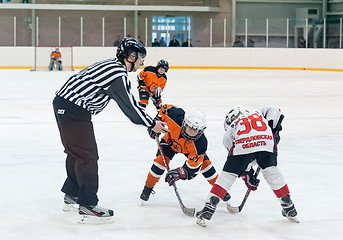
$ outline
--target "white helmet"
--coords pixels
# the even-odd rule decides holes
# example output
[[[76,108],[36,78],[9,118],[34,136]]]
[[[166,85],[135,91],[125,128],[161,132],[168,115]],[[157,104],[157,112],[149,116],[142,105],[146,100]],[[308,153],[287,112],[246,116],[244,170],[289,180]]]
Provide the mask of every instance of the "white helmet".
[[[196,109],[191,109],[190,111],[185,113],[184,119],[182,124],[181,133],[183,137],[187,140],[188,140],[194,141],[200,138],[206,128],[207,120],[206,122],[206,117],[205,113]],[[186,126],[187,126],[200,131],[194,136],[189,136],[186,132]]]
[[[250,113],[249,112],[245,107],[238,105],[236,105],[229,111],[225,118],[224,123],[224,128],[226,131],[228,127],[242,114]]]

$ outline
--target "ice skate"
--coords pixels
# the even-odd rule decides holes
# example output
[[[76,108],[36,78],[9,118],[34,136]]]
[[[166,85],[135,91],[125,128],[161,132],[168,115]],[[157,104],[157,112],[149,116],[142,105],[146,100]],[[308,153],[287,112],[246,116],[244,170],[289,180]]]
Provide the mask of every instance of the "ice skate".
[[[144,188],[140,196],[140,198],[142,201],[141,205],[142,203],[142,205],[149,199],[150,195],[156,193],[153,190],[153,188],[150,188],[146,186],[144,186]]]
[[[219,202],[219,198],[216,196],[212,196],[209,201],[210,202],[206,202],[204,208],[200,211],[196,213],[197,220],[196,223],[201,226],[204,227],[206,226],[208,220],[209,221],[211,219],[214,213]]]
[[[80,205],[79,208],[79,213],[80,217],[78,222],[82,224],[102,224],[113,223],[114,219],[114,211],[109,209],[103,208],[98,206],[86,205]]]
[[[291,199],[289,194],[287,194],[280,199],[282,208],[283,208],[282,212],[281,212],[283,216],[290,220],[294,222],[299,223],[299,221],[297,217],[297,212],[293,203]]]
[[[77,197],[75,197],[65,194],[64,199],[64,205],[62,209],[63,211],[68,212],[73,212],[78,210]]]

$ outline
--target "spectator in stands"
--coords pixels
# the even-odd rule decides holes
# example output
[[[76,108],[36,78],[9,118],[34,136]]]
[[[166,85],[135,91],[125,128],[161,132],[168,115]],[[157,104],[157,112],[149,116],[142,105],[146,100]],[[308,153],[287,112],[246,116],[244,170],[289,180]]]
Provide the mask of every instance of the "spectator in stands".
[[[161,37],[160,42],[160,46],[162,47],[166,47],[167,45],[164,39],[164,37]]]
[[[237,35],[236,40],[233,45],[233,47],[244,47],[244,45],[241,41],[241,38],[238,36]]]
[[[191,43],[191,39],[189,40],[188,38],[186,41],[182,43],[182,47],[189,47],[187,46],[193,47]]]
[[[119,36],[118,34],[116,41],[115,40],[113,46],[116,47],[117,47],[119,43],[121,40],[120,34]]]
[[[138,35],[138,40],[144,47],[145,45],[141,39],[140,35],[139,37]]]
[[[252,37],[248,37],[247,40],[247,47],[254,47],[254,41],[250,38]]]
[[[301,37],[300,39],[299,46],[297,47],[302,48],[306,48],[306,39],[305,41],[304,37]]]
[[[175,35],[173,35],[173,37],[169,44],[169,47],[180,47],[180,44],[178,40],[177,40]]]
[[[160,47],[160,43],[158,42],[157,38],[154,38],[154,42],[152,43],[152,47]]]

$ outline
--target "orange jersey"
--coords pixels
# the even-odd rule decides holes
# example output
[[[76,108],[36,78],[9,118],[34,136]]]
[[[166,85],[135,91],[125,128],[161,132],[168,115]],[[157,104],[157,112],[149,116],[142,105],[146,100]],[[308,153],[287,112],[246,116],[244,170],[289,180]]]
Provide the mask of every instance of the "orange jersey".
[[[165,74],[164,74],[160,76],[158,75],[157,68],[152,66],[147,66],[149,67],[144,68],[144,70],[139,73],[138,78],[144,82],[146,86],[145,86],[144,90],[152,97],[154,92],[157,87],[160,87],[163,92],[163,90],[167,82],[167,78]]]
[[[61,58],[61,53],[59,52],[53,51],[50,56],[50,58],[54,58],[56,60],[60,58]]]
[[[207,146],[207,139],[204,134],[197,140],[195,141],[186,140],[181,133],[182,124],[185,114],[184,110],[173,105],[164,104],[158,112],[159,116],[162,121],[166,122],[170,131],[164,135],[163,139],[171,148],[175,153],[180,153],[184,154],[188,158],[184,166],[187,170],[190,176],[188,177],[193,178],[201,168],[204,160],[209,160],[206,154]]]

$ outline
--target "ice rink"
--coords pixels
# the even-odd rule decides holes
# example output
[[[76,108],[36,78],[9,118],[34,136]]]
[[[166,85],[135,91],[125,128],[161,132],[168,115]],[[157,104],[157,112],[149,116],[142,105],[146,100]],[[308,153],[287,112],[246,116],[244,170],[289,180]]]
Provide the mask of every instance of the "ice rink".
[[[282,217],[280,203],[261,175],[261,182],[257,191],[252,192],[242,212],[238,214],[229,214],[224,203],[220,203],[214,216],[205,229],[195,223],[196,219],[187,216],[182,213],[173,189],[166,184],[163,176],[154,189],[156,193],[144,206],[140,205],[140,194],[157,149],[155,141],[149,138],[144,127],[134,125],[128,120],[112,100],[104,111],[93,118],[100,156],[99,163],[100,188],[98,193],[100,206],[114,209],[116,216],[113,224],[101,225],[82,225],[77,223],[78,214],[62,212],[63,194],[60,190],[66,176],[64,165],[65,156],[52,109],[54,94],[74,72],[34,72],[27,70],[0,70],[0,184],[1,188],[0,207],[0,239],[5,240],[13,239],[34,240],[107,240],[111,239],[126,240],[178,240],[185,239],[206,240],[221,239],[306,240],[324,240],[342,239],[343,233],[342,179],[343,169],[343,72],[260,70],[181,70],[169,69],[168,82],[162,97],[164,103],[170,103],[189,110],[192,106],[206,112],[208,123],[205,133],[209,141],[208,154],[218,172],[222,170],[227,154],[222,144],[223,120],[230,107],[240,104],[252,109],[267,105],[279,106],[285,116],[279,149],[279,167],[289,186],[292,198],[298,211],[299,225]],[[196,178],[190,181],[178,181],[177,185],[183,201],[187,207],[202,209],[211,187],[200,173]],[[243,198],[246,188],[242,180],[238,179],[231,189],[231,204],[237,206]],[[181,166],[186,159],[178,154],[171,163],[171,168]],[[136,74],[130,74],[133,92],[137,96]],[[148,112],[155,116],[153,107],[149,105]]]

